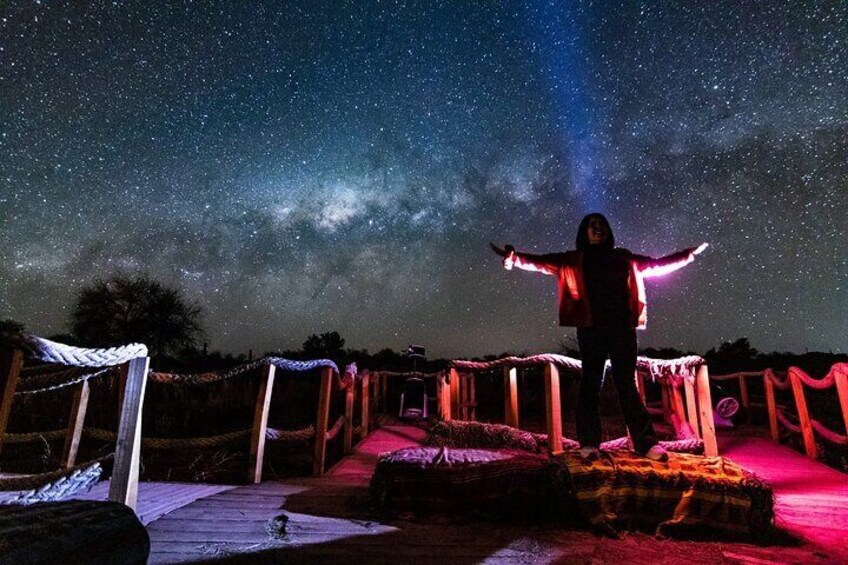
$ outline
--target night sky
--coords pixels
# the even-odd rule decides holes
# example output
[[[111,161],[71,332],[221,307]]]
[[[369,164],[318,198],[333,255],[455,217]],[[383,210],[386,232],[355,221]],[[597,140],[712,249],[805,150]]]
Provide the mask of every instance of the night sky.
[[[487,243],[510,243],[530,253],[572,249],[578,222],[590,210],[610,218],[618,245],[655,257],[707,241],[712,246],[685,270],[648,282],[649,320],[639,344],[704,350],[745,335],[758,350],[848,351],[848,2],[701,1],[679,2],[242,2],[75,2],[0,1],[0,318],[13,317],[42,335],[67,331],[69,313],[79,288],[116,273],[144,273],[179,289],[203,307],[209,347],[234,352],[297,348],[311,332],[339,331],[352,348],[426,346],[430,356],[468,356],[505,351],[550,352],[574,330],[556,326],[555,280],[541,275],[503,269]]]

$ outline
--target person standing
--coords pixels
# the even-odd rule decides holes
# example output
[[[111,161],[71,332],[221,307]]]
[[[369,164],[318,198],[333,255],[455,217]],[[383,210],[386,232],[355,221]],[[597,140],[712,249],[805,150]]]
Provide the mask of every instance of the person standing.
[[[644,329],[647,319],[646,300],[643,279],[672,272],[692,262],[707,244],[681,251],[656,259],[616,247],[613,232],[607,219],[598,212],[584,216],[578,229],[575,250],[543,255],[535,255],[516,251],[510,244],[500,248],[492,244],[493,250],[502,257],[505,269],[516,267],[557,277],[558,287],[559,325],[576,327],[583,368],[577,408],[577,432],[581,456],[592,459],[598,457],[601,440],[601,424],[598,406],[606,359],[609,355],[614,384],[635,451],[653,460],[664,461],[668,458],[667,452],[657,442],[650,416],[636,390],[635,379],[637,352],[636,329]]]

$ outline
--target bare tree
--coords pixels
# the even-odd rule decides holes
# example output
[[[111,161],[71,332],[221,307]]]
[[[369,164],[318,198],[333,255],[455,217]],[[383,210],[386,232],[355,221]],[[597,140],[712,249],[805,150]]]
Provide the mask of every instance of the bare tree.
[[[154,355],[174,354],[183,349],[193,347],[203,334],[201,323],[201,307],[186,300],[178,290],[166,287],[145,276],[131,277],[120,275],[106,281],[98,280],[91,286],[81,291],[71,316],[72,333],[84,344],[94,346],[109,346],[135,342],[145,343]]]

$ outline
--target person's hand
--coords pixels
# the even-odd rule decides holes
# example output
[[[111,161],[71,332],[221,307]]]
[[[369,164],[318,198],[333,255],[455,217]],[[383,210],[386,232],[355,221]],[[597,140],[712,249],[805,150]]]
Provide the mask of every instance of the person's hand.
[[[704,251],[709,245],[708,243],[704,242],[699,246],[692,251],[693,255],[697,255]]]
[[[489,243],[493,251],[503,258],[503,265],[507,270],[511,270],[514,264],[514,260],[515,250],[513,246],[506,244],[504,248],[500,248],[493,243]]]

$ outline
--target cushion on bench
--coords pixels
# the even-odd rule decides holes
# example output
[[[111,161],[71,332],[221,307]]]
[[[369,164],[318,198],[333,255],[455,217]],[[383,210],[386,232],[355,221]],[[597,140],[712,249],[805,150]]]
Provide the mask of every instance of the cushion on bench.
[[[372,492],[381,506],[400,511],[429,512],[456,512],[471,511],[497,514],[531,512],[537,512],[545,502],[545,483],[543,476],[548,468],[548,456],[518,450],[476,449],[455,449],[447,447],[411,447],[381,455],[371,482]]]

